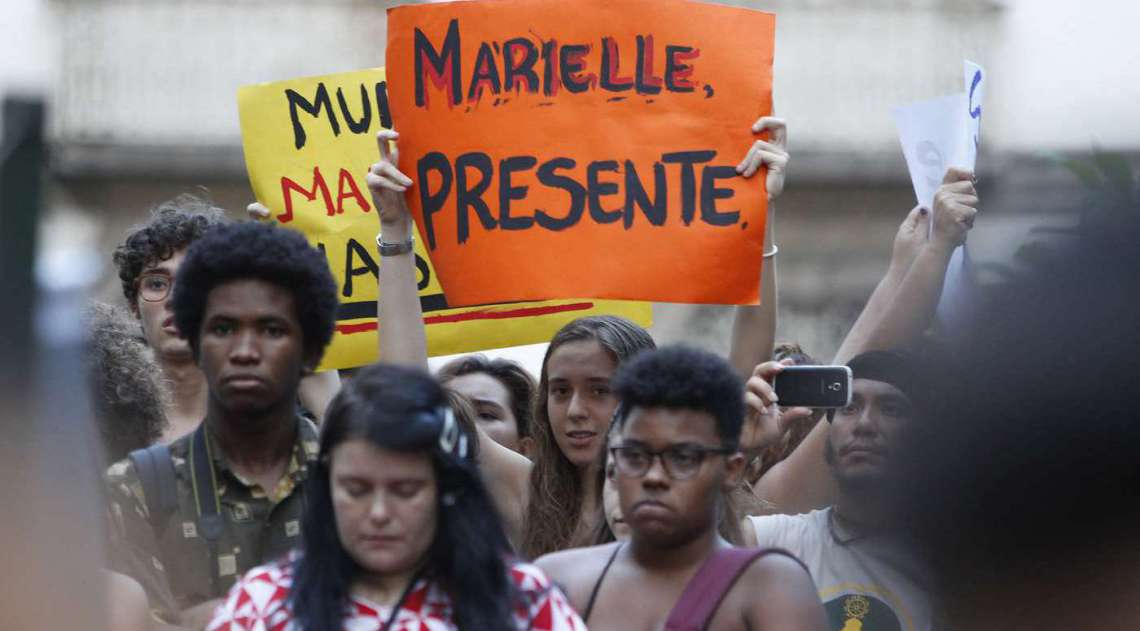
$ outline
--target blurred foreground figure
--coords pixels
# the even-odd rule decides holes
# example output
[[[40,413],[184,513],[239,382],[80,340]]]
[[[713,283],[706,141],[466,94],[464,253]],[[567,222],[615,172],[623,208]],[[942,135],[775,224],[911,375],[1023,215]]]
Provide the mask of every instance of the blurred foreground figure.
[[[0,523],[0,555],[6,568],[0,589],[0,629],[7,631],[54,631],[62,628],[101,631],[108,628],[106,581],[99,568],[103,560],[103,534],[97,477],[91,474],[98,467],[98,439],[90,413],[84,368],[86,324],[79,314],[97,274],[94,231],[83,230],[64,217],[40,233],[41,173],[46,162],[43,137],[44,107],[39,100],[8,96],[0,104],[0,282],[5,300],[0,315],[0,406],[4,411],[4,435],[0,443],[0,501],[4,508]],[[37,233],[51,236],[37,249]]]
[[[1132,179],[1128,179],[1127,202],[1094,204],[1083,213],[1072,237],[1025,250],[1031,271],[1014,275],[983,292],[961,338],[952,340],[957,362],[942,372],[948,401],[920,432],[908,476],[910,530],[935,577],[949,624],[958,629],[1135,629],[1140,618],[1140,515],[1140,427],[1136,399],[1140,349],[1140,211]]]

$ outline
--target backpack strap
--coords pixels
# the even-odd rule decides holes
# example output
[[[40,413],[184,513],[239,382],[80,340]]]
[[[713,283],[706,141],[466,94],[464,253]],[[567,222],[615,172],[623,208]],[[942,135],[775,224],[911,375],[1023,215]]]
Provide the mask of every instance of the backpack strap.
[[[176,481],[173,461],[168,446],[160,443],[133,451],[127,456],[139,479],[146,503],[150,524],[157,538],[165,528],[171,515],[178,509]]]
[[[205,541],[209,550],[210,579],[214,597],[224,595],[221,586],[218,558],[218,546],[224,527],[217,491],[216,477],[206,433],[206,423],[202,422],[191,438],[190,452],[191,470],[191,478],[197,509],[199,534]]]
[[[671,611],[665,625],[665,631],[703,631],[708,625],[720,604],[739,577],[756,559],[768,553],[780,551],[768,549],[746,548],[724,548],[716,551],[704,562],[698,571],[690,580],[680,598]]]

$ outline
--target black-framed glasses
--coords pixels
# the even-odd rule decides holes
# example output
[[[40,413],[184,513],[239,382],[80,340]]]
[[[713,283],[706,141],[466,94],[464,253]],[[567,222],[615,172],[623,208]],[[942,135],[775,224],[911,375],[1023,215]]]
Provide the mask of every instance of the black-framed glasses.
[[[140,276],[138,293],[143,300],[149,302],[158,302],[164,300],[169,296],[173,284],[173,280],[168,274],[158,273],[149,273]]]
[[[721,447],[714,448],[689,445],[679,445],[660,450],[653,450],[638,446],[623,445],[610,448],[611,457],[618,473],[634,477],[642,477],[649,471],[655,458],[660,458],[666,474],[673,480],[683,480],[693,477],[700,469],[706,457],[710,455],[729,455],[735,453],[736,449]]]

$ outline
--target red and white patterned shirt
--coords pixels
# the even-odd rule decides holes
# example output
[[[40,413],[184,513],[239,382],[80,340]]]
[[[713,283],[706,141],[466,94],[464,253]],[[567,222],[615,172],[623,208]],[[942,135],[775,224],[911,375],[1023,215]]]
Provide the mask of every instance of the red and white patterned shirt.
[[[298,631],[288,600],[293,577],[294,555],[280,561],[256,567],[248,572],[233,586],[225,600],[216,610],[205,631]],[[558,587],[552,585],[544,573],[534,565],[516,562],[508,569],[514,585],[524,596],[523,600],[532,605],[516,608],[514,619],[518,630],[549,631],[585,631],[586,627]],[[452,619],[450,601],[447,595],[433,583],[420,578],[403,602],[390,631],[459,631]],[[391,614],[391,607],[381,606],[358,597],[351,597],[349,611],[343,626],[344,631],[380,631]]]

